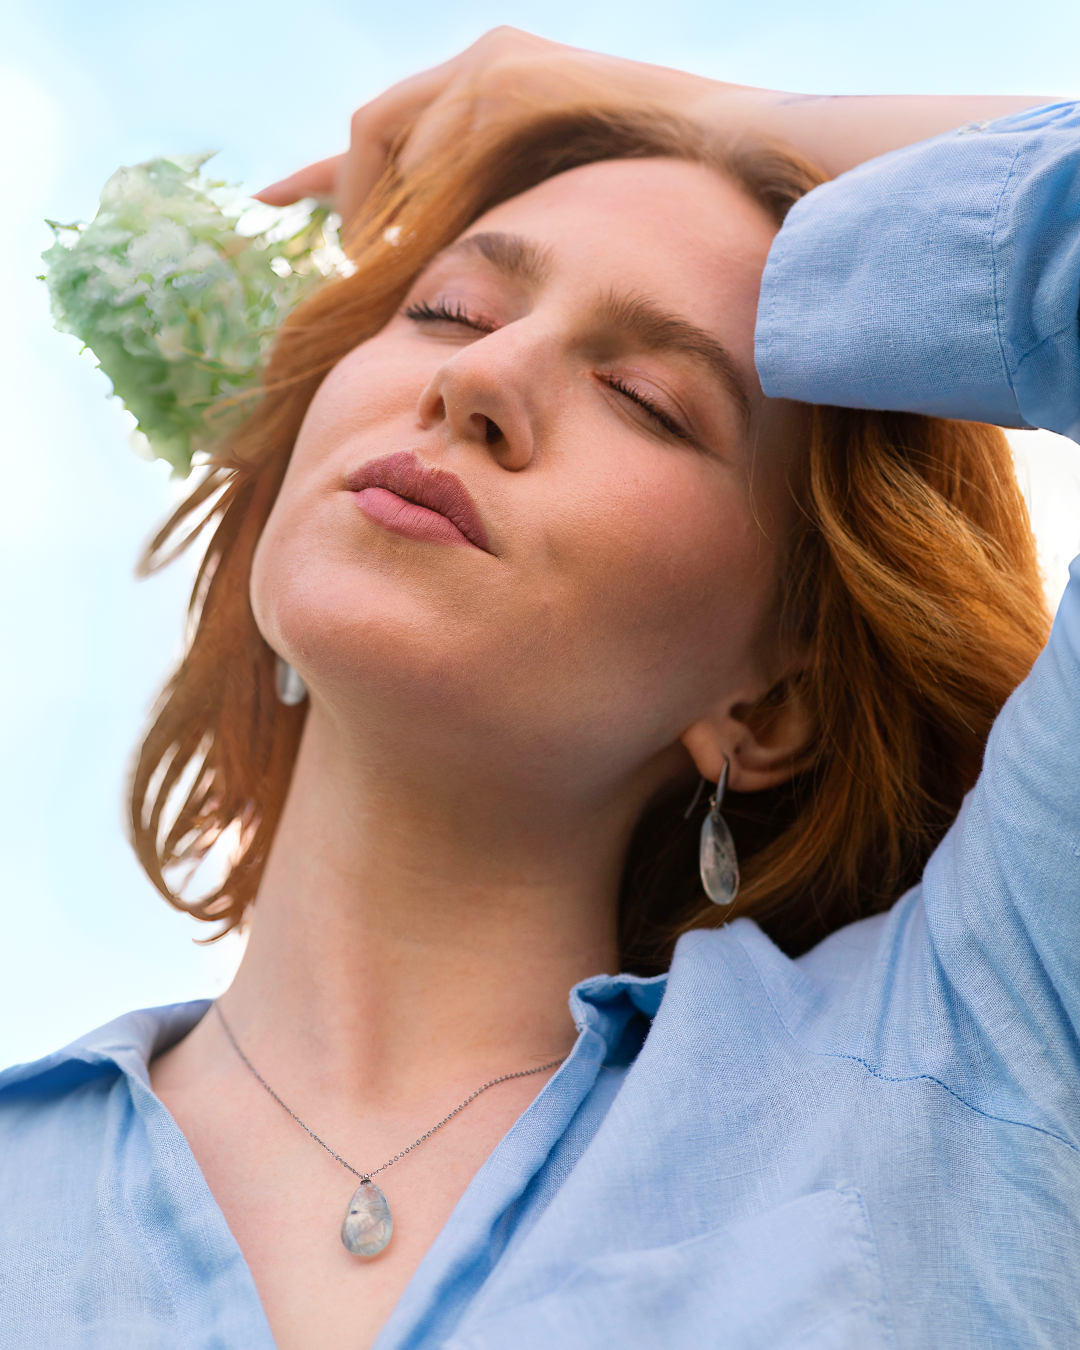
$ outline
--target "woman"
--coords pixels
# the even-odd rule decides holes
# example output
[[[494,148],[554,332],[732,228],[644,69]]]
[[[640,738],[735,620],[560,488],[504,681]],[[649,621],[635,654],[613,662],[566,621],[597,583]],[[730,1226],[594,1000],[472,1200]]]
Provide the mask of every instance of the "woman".
[[[815,178],[791,155],[726,149],[674,114],[563,110],[473,134],[468,154],[435,142],[372,202],[354,240],[357,274],[300,309],[278,343],[263,404],[175,526],[225,491],[196,595],[197,633],[145,744],[134,782],[133,823],[143,863],[174,900],[165,870],[234,831],[236,864],[199,916],[238,923],[258,896],[247,956],[218,1011],[201,1004],[134,1015],[0,1081],[6,1167],[7,1345],[381,1346],[1066,1344],[1077,1328],[1074,894],[1075,590],[1038,667],[998,719],[981,776],[957,823],[933,852],[977,774],[987,728],[1046,637],[1034,553],[1000,433],[926,418],[805,408],[765,394],[811,378],[783,297],[815,285],[813,196],[773,241],[785,210]],[[743,889],[721,910],[673,884],[701,819],[694,785],[726,776],[743,815]],[[827,346],[824,323],[807,340],[857,392],[890,374]],[[337,1236],[346,1207],[345,1244],[380,1227],[373,1256],[354,1255]],[[369,1179],[375,1172],[394,1215],[392,1239]]]

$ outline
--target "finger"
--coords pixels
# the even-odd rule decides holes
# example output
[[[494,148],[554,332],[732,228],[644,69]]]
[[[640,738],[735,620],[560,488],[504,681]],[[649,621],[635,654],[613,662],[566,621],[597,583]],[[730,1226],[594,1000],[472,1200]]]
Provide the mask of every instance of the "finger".
[[[569,54],[573,50],[504,25],[488,32],[464,51],[444,63],[399,82],[355,112],[352,119],[350,149],[338,164],[336,201],[338,211],[348,227],[385,170],[394,145],[409,128],[421,124],[416,151],[412,150],[414,137],[410,131],[411,159],[460,129],[461,107],[452,97],[454,90],[465,91],[471,87],[471,76],[504,62]]]
[[[404,129],[440,96],[455,77],[462,60],[461,56],[400,82],[354,112],[351,123],[350,151],[338,161],[336,189],[339,213],[346,222],[352,219],[386,168],[391,148]]]
[[[253,194],[255,199],[273,206],[285,206],[307,197],[330,199],[335,195],[337,176],[341,162],[345,159],[345,155],[337,155],[306,166],[295,173]]]

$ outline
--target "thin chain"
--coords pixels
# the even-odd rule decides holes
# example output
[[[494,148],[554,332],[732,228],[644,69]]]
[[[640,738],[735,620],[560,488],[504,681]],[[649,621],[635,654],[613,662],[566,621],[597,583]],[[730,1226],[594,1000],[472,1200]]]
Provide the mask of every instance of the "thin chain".
[[[299,1118],[262,1077],[240,1047],[217,1002],[213,1005],[228,1038],[239,1057],[255,1078],[269,1094],[309,1136],[346,1169],[365,1182],[397,1162],[424,1142],[455,1117],[476,1098],[489,1089],[506,1081],[537,1074],[557,1066],[563,1062],[562,1058],[551,1061],[536,1068],[504,1074],[487,1082],[476,1090],[445,1117],[410,1145],[379,1167],[370,1171],[362,1172],[356,1169],[337,1153]]]

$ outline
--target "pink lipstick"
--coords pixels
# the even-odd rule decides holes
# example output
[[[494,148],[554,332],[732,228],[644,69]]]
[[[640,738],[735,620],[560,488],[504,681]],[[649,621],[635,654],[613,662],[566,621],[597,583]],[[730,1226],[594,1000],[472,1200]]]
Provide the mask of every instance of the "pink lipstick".
[[[345,485],[353,493],[357,506],[369,519],[402,536],[429,542],[469,546],[491,552],[485,530],[473,500],[464,484],[453,472],[426,465],[412,451],[400,451],[368,462],[347,476]]]

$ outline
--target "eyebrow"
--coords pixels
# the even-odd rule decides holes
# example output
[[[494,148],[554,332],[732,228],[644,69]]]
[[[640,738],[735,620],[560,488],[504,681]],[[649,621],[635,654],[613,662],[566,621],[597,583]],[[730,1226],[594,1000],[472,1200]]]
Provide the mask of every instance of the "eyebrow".
[[[736,362],[727,348],[708,332],[680,316],[667,311],[647,296],[609,292],[599,303],[596,313],[598,319],[632,337],[648,350],[686,355],[706,366],[737,404],[744,418],[749,416],[751,405],[747,389]],[[541,284],[552,270],[551,251],[519,235],[496,232],[482,232],[464,237],[444,250],[440,257],[477,253],[507,277],[534,286]]]
[[[498,232],[482,232],[464,237],[445,249],[439,256],[443,258],[461,254],[478,253],[499,271],[508,277],[535,286],[543,282],[551,270],[551,251],[517,235]]]
[[[659,352],[673,352],[689,356],[708,367],[738,405],[745,418],[749,416],[751,404],[746,387],[736,362],[727,348],[708,332],[680,316],[670,313],[648,298],[640,295],[619,295],[610,291],[602,300],[598,312],[602,320],[637,339],[646,349]]]

